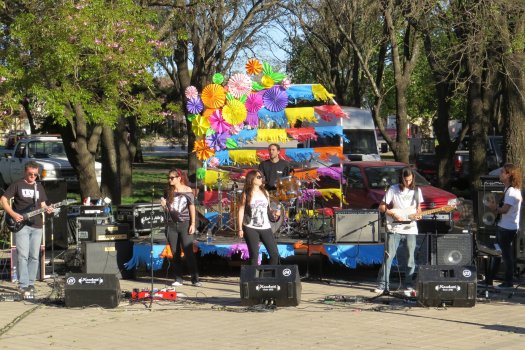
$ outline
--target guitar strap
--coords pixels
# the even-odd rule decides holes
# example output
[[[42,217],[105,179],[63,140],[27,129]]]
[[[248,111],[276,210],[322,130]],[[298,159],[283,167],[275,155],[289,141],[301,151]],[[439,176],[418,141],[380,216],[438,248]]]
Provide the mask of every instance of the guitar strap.
[[[37,184],[35,180],[34,187],[34,194],[33,201],[34,205],[33,209],[37,209]]]

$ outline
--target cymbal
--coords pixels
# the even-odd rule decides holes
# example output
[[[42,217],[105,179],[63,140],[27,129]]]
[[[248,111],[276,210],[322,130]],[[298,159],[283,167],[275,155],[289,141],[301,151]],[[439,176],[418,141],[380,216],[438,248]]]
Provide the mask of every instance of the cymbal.
[[[216,168],[227,171],[234,172],[242,173],[244,171],[243,169],[239,167],[229,166],[219,166]]]
[[[294,169],[294,173],[306,172],[309,171],[317,169],[319,167],[312,167],[308,168],[302,168]]]

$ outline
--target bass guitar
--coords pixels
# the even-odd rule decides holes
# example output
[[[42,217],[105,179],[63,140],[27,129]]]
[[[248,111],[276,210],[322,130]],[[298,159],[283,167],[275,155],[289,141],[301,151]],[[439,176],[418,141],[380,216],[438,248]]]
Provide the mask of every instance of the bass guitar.
[[[5,212],[5,221],[6,225],[11,232],[15,233],[19,231],[27,224],[29,219],[46,211],[48,208],[42,208],[31,211],[25,210],[16,213],[23,215],[23,220],[17,223],[10,215]],[[63,201],[53,204],[47,207],[57,208],[62,206],[67,205],[67,200],[63,200]]]
[[[416,210],[411,208],[412,209],[390,209],[399,217],[402,219],[395,221],[392,217],[388,216],[386,221],[390,224],[407,224],[416,219],[417,216],[421,216],[428,215],[441,212],[451,212],[457,207],[448,205],[442,207],[423,211],[418,215],[416,214]]]

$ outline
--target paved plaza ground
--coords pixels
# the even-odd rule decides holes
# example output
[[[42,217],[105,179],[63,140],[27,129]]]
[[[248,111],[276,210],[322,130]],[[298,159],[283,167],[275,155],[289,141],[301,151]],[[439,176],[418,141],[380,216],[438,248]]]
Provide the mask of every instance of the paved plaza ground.
[[[423,307],[414,302],[384,296],[372,302],[365,299],[374,295],[370,290],[375,286],[371,276],[377,272],[365,272],[362,279],[358,268],[347,280],[327,279],[309,282],[303,281],[301,301],[298,307],[279,307],[272,309],[240,306],[239,276],[231,273],[224,276],[202,276],[203,287],[193,287],[189,283],[177,288],[178,299],[173,301],[139,302],[132,303],[124,299],[116,309],[105,309],[97,307],[67,309],[63,304],[55,303],[55,296],[60,296],[64,281],[63,275],[57,279],[58,293],[52,291],[53,279],[38,282],[36,300],[30,301],[0,303],[0,349],[162,349],[166,348],[185,349],[397,349],[522,349],[525,342],[525,286],[511,292],[489,293],[490,300],[479,299],[473,308],[449,307],[445,308]],[[145,273],[134,280],[120,280],[122,291],[150,288],[150,278]],[[155,275],[154,288],[163,288],[172,281]],[[0,291],[14,291],[14,285],[6,281],[0,281]]]

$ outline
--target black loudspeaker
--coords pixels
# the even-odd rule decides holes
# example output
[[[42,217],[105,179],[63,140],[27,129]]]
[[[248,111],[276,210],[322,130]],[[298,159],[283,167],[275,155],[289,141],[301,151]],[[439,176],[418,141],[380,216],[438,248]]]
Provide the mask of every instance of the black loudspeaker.
[[[112,220],[111,216],[105,215],[104,216],[94,217],[83,217],[79,216],[75,218],[74,222],[76,239],[78,242],[89,241],[91,242],[96,240],[96,231],[95,226],[109,224]]]
[[[105,308],[116,308],[119,304],[121,297],[120,283],[114,274],[96,274],[70,273],[65,276],[65,303],[66,307],[78,307],[99,306]]]
[[[46,216],[45,227],[46,247],[50,248],[53,242],[55,247],[67,249],[68,245],[68,232],[67,205],[59,208],[55,209],[53,216],[51,217]],[[61,202],[67,198],[67,185],[65,181],[61,180],[55,181],[43,181],[41,182],[46,192],[49,202],[54,203]],[[53,240],[51,235],[53,232]]]
[[[245,265],[241,267],[240,280],[240,289],[241,305],[248,306],[269,302],[273,302],[276,306],[295,306],[299,305],[302,290],[298,267],[297,265],[269,265],[257,266]]]
[[[380,241],[379,220],[379,214],[378,210],[362,209],[347,209],[343,210],[335,211],[335,225],[336,243],[363,243],[378,242]]]
[[[152,229],[159,229],[164,228],[166,221],[165,212],[163,208],[158,204],[140,203],[142,204],[124,205],[118,205],[116,213],[116,220],[120,223],[126,223],[130,225],[132,234],[133,234],[137,237],[140,235],[146,235],[150,234]]]
[[[492,202],[498,205],[504,194],[504,185],[500,182],[498,177],[487,176],[483,176],[479,178],[481,183],[480,190],[478,191],[477,202],[477,221],[479,229],[487,229],[489,230],[496,227],[496,216],[494,212],[488,208],[487,204]]]
[[[432,246],[431,259],[432,265],[458,265],[460,266],[472,264],[473,258],[473,238],[471,234],[466,233],[464,234],[438,234],[432,236]]]
[[[134,271],[125,269],[124,264],[129,261],[130,261],[133,255],[133,242],[129,241],[108,241],[106,242],[82,242],[82,249],[81,247],[83,261],[82,272],[87,273],[100,273],[116,275],[118,278],[129,279],[133,278]]]
[[[457,307],[472,307],[475,305],[477,293],[477,274],[475,266],[455,266],[433,265],[427,265],[419,267],[417,281],[417,299],[422,305],[430,307],[443,306],[445,305]]]

